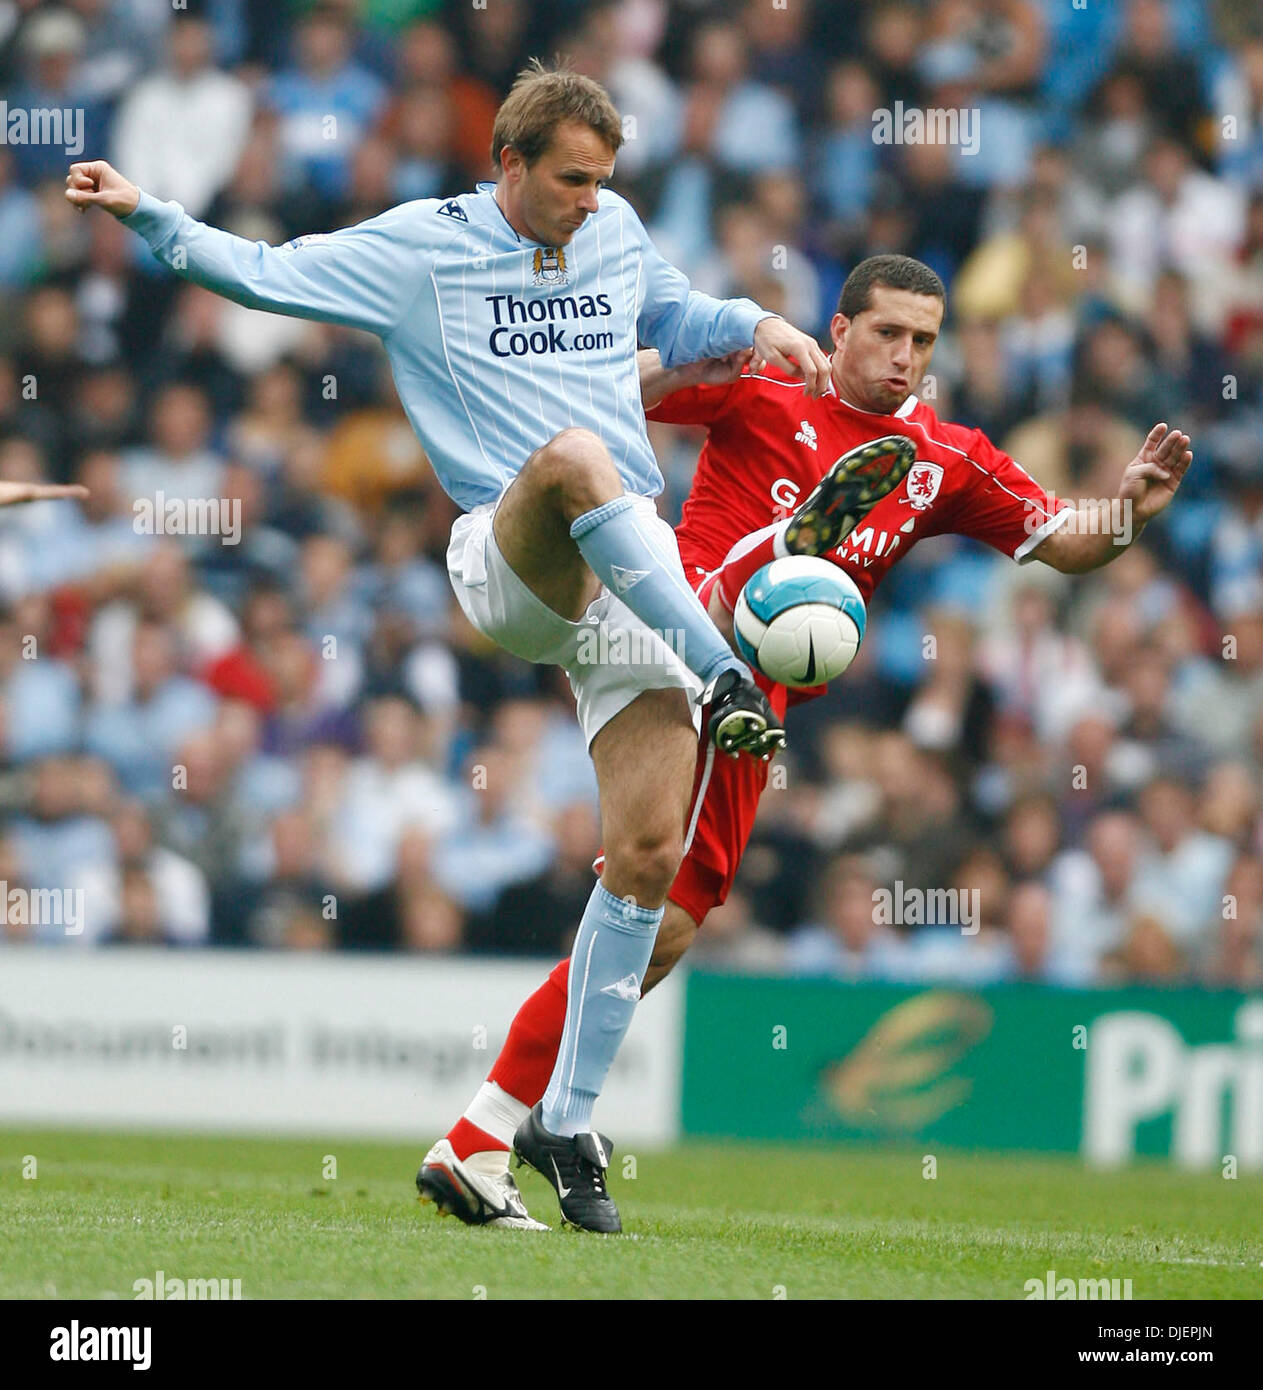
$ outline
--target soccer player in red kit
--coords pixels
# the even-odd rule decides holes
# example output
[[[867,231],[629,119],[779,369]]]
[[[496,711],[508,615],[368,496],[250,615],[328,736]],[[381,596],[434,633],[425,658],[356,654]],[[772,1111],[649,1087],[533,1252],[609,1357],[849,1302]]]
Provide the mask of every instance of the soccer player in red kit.
[[[708,435],[676,534],[686,574],[731,641],[733,604],[746,581],[771,559],[795,553],[821,554],[846,570],[867,600],[890,567],[926,536],[951,533],[972,537],[1023,563],[1035,558],[1065,573],[1083,573],[1113,560],[1171,500],[1192,458],[1187,435],[1159,423],[1123,473],[1116,498],[1072,503],[1052,496],[980,431],[944,422],[914,394],[928,367],[945,309],[945,288],[931,269],[907,256],[875,256],[849,275],[830,329],[834,345],[829,390],[813,400],[800,382],[735,358],[666,370],[651,353],[641,355],[642,398],[651,419],[707,427]],[[555,1062],[565,1016],[568,962],[562,962],[520,1009],[490,1075],[458,1123],[428,1153],[416,1180],[422,1196],[467,1222],[536,1228],[507,1169],[514,1134],[544,1093]],[[689,946],[710,908],[725,901],[753,825],[769,766],[758,759],[718,757],[704,740],[699,751],[686,855],[674,881],[641,994],[665,977]],[[854,459],[868,451],[900,481],[871,502],[855,483]],[[776,713],[823,690],[793,691],[763,682]]]

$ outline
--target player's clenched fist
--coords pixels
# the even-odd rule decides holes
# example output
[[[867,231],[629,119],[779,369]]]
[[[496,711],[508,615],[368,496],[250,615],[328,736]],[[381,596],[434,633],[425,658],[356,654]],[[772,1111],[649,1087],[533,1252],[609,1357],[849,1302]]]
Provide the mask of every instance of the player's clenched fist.
[[[81,213],[93,204],[118,217],[124,217],[134,211],[139,201],[140,190],[103,159],[72,164],[66,180],[66,197]]]
[[[768,317],[759,322],[755,329],[753,370],[758,371],[766,361],[790,375],[803,377],[808,395],[821,396],[827,388],[830,378],[830,361],[813,338],[779,317]]]

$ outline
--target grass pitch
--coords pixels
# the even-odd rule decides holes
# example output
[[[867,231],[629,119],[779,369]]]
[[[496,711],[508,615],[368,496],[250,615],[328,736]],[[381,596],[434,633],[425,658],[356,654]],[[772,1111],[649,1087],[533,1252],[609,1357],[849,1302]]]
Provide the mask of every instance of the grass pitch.
[[[617,1153],[610,1182],[629,1234],[606,1239],[559,1229],[539,1234],[470,1229],[416,1202],[412,1178],[425,1146],[416,1145],[0,1130],[0,1298],[132,1298],[139,1279],[240,1279],[246,1298],[617,1298],[1022,1298],[1028,1278],[1131,1278],[1135,1298],[1257,1298],[1263,1295],[1263,1179],[1181,1175],[1155,1163],[1112,1174],[1086,1172],[1075,1160],[938,1153],[936,1178],[924,1178],[922,1149],[848,1150],[699,1145],[636,1154],[634,1180]],[[518,1175],[531,1213],[553,1223],[556,1201],[544,1180],[524,1169]],[[324,1176],[327,1154],[336,1158],[336,1178]]]

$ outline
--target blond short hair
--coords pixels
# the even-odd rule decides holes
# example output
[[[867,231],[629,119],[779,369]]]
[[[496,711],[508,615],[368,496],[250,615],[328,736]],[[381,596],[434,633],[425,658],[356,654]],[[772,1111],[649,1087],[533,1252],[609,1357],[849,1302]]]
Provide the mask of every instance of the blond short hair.
[[[547,151],[558,125],[570,121],[580,122],[596,132],[616,154],[623,141],[621,118],[608,93],[594,80],[563,67],[548,69],[535,58],[519,75],[497,114],[494,125],[491,154],[492,164],[498,170],[500,166],[500,152],[506,146],[516,149],[530,167]]]

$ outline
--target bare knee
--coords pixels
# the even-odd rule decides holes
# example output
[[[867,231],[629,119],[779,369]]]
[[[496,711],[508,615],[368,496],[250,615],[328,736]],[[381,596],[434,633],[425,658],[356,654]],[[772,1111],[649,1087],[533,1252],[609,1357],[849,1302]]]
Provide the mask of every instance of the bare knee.
[[[611,891],[622,897],[631,897],[642,906],[655,907],[663,902],[683,858],[684,851],[682,838],[678,830],[657,832],[647,829],[606,842],[604,878]]]
[[[563,430],[533,455],[527,466],[536,484],[552,493],[560,510],[568,522],[623,493],[622,482],[606,446],[596,434],[586,429],[575,427]]]

